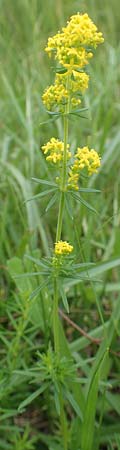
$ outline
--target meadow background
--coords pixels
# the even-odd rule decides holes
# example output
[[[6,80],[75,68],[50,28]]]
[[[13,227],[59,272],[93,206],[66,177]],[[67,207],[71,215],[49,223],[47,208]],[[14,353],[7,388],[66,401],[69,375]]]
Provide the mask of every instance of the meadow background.
[[[18,414],[19,404],[33,391],[25,376],[19,375],[19,370],[34,366],[37,350],[42,351],[48,344],[51,331],[49,325],[50,303],[49,295],[44,291],[30,307],[27,301],[28,294],[35,289],[42,280],[13,279],[12,275],[16,270],[19,274],[33,270],[32,264],[24,258],[24,254],[49,256],[55,239],[57,206],[53,206],[48,212],[44,212],[49,199],[32,202],[25,201],[40,191],[39,186],[31,181],[31,177],[53,180],[54,172],[48,166],[40,149],[43,144],[53,136],[62,138],[62,124],[60,119],[52,121],[46,113],[41,100],[43,91],[54,79],[55,68],[45,53],[44,49],[48,36],[56,33],[71,15],[78,11],[87,12],[103,33],[105,41],[98,49],[90,66],[91,79],[89,88],[85,96],[85,106],[89,108],[86,119],[75,118],[70,124],[70,140],[73,146],[89,145],[97,150],[102,158],[102,165],[99,173],[90,179],[89,186],[95,187],[101,190],[101,194],[84,197],[97,210],[98,214],[93,213],[82,205],[74,205],[74,221],[66,211],[64,219],[63,237],[72,243],[76,249],[76,255],[83,261],[92,261],[102,264],[108,263],[108,271],[104,270],[96,287],[84,285],[73,288],[69,295],[71,296],[70,318],[87,332],[91,330],[92,336],[97,336],[97,330],[101,323],[96,303],[99,302],[104,322],[108,321],[112,317],[116,303],[119,312],[120,280],[120,130],[119,124],[120,106],[120,12],[119,0],[89,0],[85,1],[61,0],[0,0],[0,57],[1,61],[0,80],[0,267],[1,271],[0,304],[1,373],[0,377],[1,387],[1,395],[0,448],[13,450],[53,448],[45,436],[54,434],[55,413],[51,413],[50,399],[40,398],[33,401],[22,414]],[[113,388],[112,398],[108,388],[108,395],[105,400],[104,426],[97,444],[100,449],[120,449],[119,415],[120,407],[118,396],[120,362],[118,337],[119,333],[118,323],[114,322],[115,336],[112,342],[112,351],[110,360],[106,370]],[[81,360],[94,357],[96,350],[95,344],[92,349],[76,330],[64,321],[64,329],[74,352],[82,350]],[[89,377],[89,367],[86,361],[84,368],[84,376]],[[109,427],[108,439],[104,442],[107,423]]]

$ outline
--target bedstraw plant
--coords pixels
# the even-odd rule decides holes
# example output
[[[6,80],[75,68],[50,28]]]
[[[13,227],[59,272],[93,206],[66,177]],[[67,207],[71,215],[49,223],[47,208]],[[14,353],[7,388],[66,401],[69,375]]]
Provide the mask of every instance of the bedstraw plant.
[[[63,124],[63,135],[61,140],[52,136],[49,141],[42,146],[41,150],[48,164],[52,166],[53,180],[33,178],[33,181],[45,188],[41,192],[32,197],[32,199],[43,198],[49,194],[50,198],[46,211],[52,208],[55,203],[58,208],[58,212],[55,241],[51,256],[39,259],[33,256],[27,255],[28,265],[31,269],[31,264],[35,264],[35,272],[27,272],[22,276],[29,277],[40,277],[40,283],[29,296],[30,284],[24,299],[29,298],[22,318],[16,331],[17,335],[10,352],[10,370],[14,370],[17,375],[25,376],[30,383],[37,384],[39,388],[19,404],[19,412],[23,412],[25,407],[35,400],[38,396],[42,394],[46,405],[48,400],[49,417],[50,415],[50,402],[55,405],[55,411],[52,415],[54,436],[44,438],[41,432],[41,437],[50,450],[98,450],[99,428],[102,421],[103,408],[100,414],[97,429],[97,441],[95,434],[95,423],[99,385],[101,377],[101,367],[105,379],[106,373],[104,368],[109,349],[114,332],[112,321],[106,331],[100,307],[96,297],[96,303],[104,331],[103,340],[95,357],[85,388],[81,388],[82,379],[79,370],[79,362],[71,351],[59,319],[59,305],[63,302],[63,307],[69,314],[69,302],[66,292],[75,285],[82,283],[93,283],[96,275],[95,266],[91,267],[92,263],[78,261],[75,252],[73,243],[63,239],[63,225],[65,209],[69,215],[69,219],[73,217],[72,208],[76,201],[89,209],[89,214],[94,209],[81,195],[96,193],[100,191],[86,186],[87,181],[93,174],[97,173],[101,164],[101,159],[96,149],[90,148],[85,143],[83,147],[72,148],[69,137],[69,121],[74,117],[80,120],[86,112],[84,105],[84,94],[89,84],[88,65],[98,45],[104,42],[102,34],[86,13],[72,16],[65,27],[54,36],[49,38],[45,50],[50,58],[54,58],[56,62],[56,73],[54,83],[45,90],[42,96],[43,103],[51,120],[60,119]],[[44,352],[37,352],[37,363],[29,370],[15,371],[19,352],[19,345],[22,333],[25,331],[26,325],[32,306],[40,292],[43,292],[42,308],[46,331]],[[101,390],[104,399],[105,391],[104,382]],[[69,418],[77,416],[72,425]],[[114,313],[114,320],[116,320],[118,305]],[[50,297],[49,311],[45,311]],[[18,273],[18,284],[22,282]],[[15,356],[13,365],[13,355]]]
[[[60,345],[60,330],[58,310],[60,298],[64,306],[69,313],[69,306],[66,294],[66,284],[68,279],[74,281],[78,282],[89,279],[89,271],[88,264],[77,263],[74,250],[72,243],[62,240],[62,229],[65,208],[69,209],[69,204],[72,205],[72,199],[89,206],[81,196],[82,192],[97,192],[97,190],[81,187],[81,179],[83,184],[84,177],[86,178],[97,172],[100,166],[101,162],[100,156],[95,149],[90,149],[86,144],[82,147],[75,148],[73,153],[70,146],[69,137],[69,119],[73,116],[81,118],[86,109],[83,104],[83,97],[89,83],[88,65],[98,45],[104,42],[102,34],[86,13],[82,14],[78,14],[72,16],[65,27],[54,36],[49,38],[45,50],[50,58],[56,59],[56,73],[54,83],[46,89],[42,97],[43,103],[47,111],[54,120],[60,117],[63,122],[63,141],[53,137],[46,143],[42,147],[42,151],[48,163],[54,167],[54,178],[53,182],[45,181],[33,178],[35,181],[49,188],[36,196],[52,195],[51,196],[47,209],[53,206],[55,202],[59,203],[56,230],[55,243],[52,256],[40,263],[42,271],[46,278],[44,283],[48,283],[48,289],[52,289],[53,294],[52,323],[54,348],[52,350],[52,341],[47,353],[41,356],[41,367],[45,366],[43,372],[47,380],[52,381],[56,407],[60,421],[61,433],[61,444],[60,448],[66,449],[71,448],[69,428],[67,421],[68,410],[66,408],[66,402],[70,402],[76,411],[80,416],[78,409],[70,391],[70,378],[79,383],[79,377],[76,368],[73,363],[73,360],[68,357],[61,358]],[[89,420],[94,426],[95,412],[95,407],[93,402],[93,411],[89,412],[89,404],[86,408],[86,412],[82,417],[81,438],[81,450],[88,450],[92,449],[93,436],[91,430],[91,435],[89,445],[86,437],[89,413],[90,415]],[[99,373],[100,367],[106,352],[104,351],[101,355],[98,366],[94,375],[89,393],[90,397],[93,393],[94,402],[97,396]]]
[[[104,39],[87,14],[76,14],[77,1],[67,0],[37,2],[19,1],[11,2],[8,21],[8,1],[4,0],[0,18],[1,28],[1,124],[1,229],[0,236],[1,252],[0,275],[2,275],[0,291],[0,413],[0,450],[120,450],[119,352],[120,308],[120,284],[119,279],[120,255],[119,224],[120,220],[119,201],[119,149],[120,133],[118,125],[119,94],[119,4],[118,0],[107,2],[81,1],[81,13],[87,8],[94,21],[104,30],[105,45],[99,45]],[[59,29],[68,15],[72,17],[61,31],[47,40],[51,30]],[[45,53],[39,51],[46,44]],[[38,148],[40,138],[42,149]]]

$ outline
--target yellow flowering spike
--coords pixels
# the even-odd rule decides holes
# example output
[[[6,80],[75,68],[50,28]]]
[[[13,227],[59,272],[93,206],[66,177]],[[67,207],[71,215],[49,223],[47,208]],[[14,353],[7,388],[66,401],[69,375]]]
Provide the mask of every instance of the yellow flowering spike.
[[[77,45],[78,43],[82,45],[90,45],[96,48],[96,46],[104,41],[101,31],[99,33],[96,26],[90,18],[87,13],[83,14],[78,14],[71,16],[70,20],[67,25],[66,30],[70,37],[71,35],[70,44],[73,45]],[[64,32],[65,28],[63,28]]]
[[[80,105],[81,101],[79,98],[72,97],[71,100],[71,104],[73,108],[75,108]]]
[[[64,108],[64,106],[69,96],[71,105],[74,107],[78,106],[81,102],[81,101],[76,95],[84,93],[87,88],[88,88],[89,76],[84,72],[80,72],[80,73],[73,70],[69,76],[69,85],[66,89],[67,83],[68,73],[62,74],[57,74],[55,79],[55,83],[46,89],[42,97],[43,102],[47,109],[51,110],[59,106],[59,110],[65,109]]]
[[[100,166],[100,158],[98,154],[95,149],[90,149],[87,147],[82,147],[84,148],[79,148],[77,149],[76,158],[77,158],[74,163],[74,167],[75,169],[80,170],[84,168],[85,167],[87,167],[88,173],[90,175],[97,172],[97,171]]]
[[[70,68],[84,67],[89,62],[89,58],[93,57],[93,53],[85,47],[96,48],[98,44],[102,43],[104,40],[101,32],[98,32],[96,25],[92,21],[87,14],[81,14],[77,14],[72,16],[67,23],[66,27],[63,27],[61,32],[59,32],[54,36],[49,38],[47,46],[45,50],[49,54],[50,58],[53,52],[57,60],[65,67],[70,70]]]
[[[89,78],[88,74],[87,74],[84,72],[77,72],[74,70],[73,70],[72,74],[71,89],[73,93],[77,92],[84,93],[85,91],[88,87]]]
[[[62,47],[60,51],[59,49],[57,52],[57,59],[59,60],[60,64],[64,66],[68,71],[72,69],[76,70],[78,68],[82,68],[89,63],[89,59],[92,58],[93,54],[92,52],[88,52],[83,48],[82,47],[77,49],[75,48],[71,49]]]
[[[55,163],[53,164],[59,163],[62,159],[63,161],[64,146],[64,142],[60,141],[57,139],[53,137],[52,137],[50,141],[46,144],[42,146],[42,150],[45,155],[49,154],[50,155],[46,156],[46,160]],[[69,150],[69,144],[67,144],[67,158],[68,160],[71,156],[71,152]]]
[[[73,170],[70,170],[68,180],[68,188],[72,188],[73,189],[78,190],[78,186],[79,174],[77,173],[73,173]]]
[[[66,89],[66,85],[69,91],[68,96],[70,92],[71,97],[72,95],[72,93],[78,93],[76,92],[84,93],[84,91],[88,88],[89,76],[84,72],[78,72],[74,70],[72,70],[70,74],[69,72],[69,81],[68,86],[67,86],[68,72],[66,72],[63,74],[57,74],[56,79],[56,84],[59,86],[64,86]],[[66,91],[67,93],[67,88]]]
[[[66,103],[66,99],[68,99],[68,92],[66,88],[61,84],[55,81],[55,83],[56,84],[52,85],[46,89],[42,97],[43,102],[46,107],[48,110],[52,110],[55,107],[59,105],[61,106],[61,110],[62,108],[62,106]]]
[[[80,171],[86,168],[88,172],[88,175],[92,175],[93,173],[97,173],[98,169],[100,166],[100,157],[96,151],[97,150],[91,149],[91,150],[87,147],[82,147],[84,148],[79,148],[77,149],[77,153],[75,154],[75,158],[73,166],[71,166],[71,170],[69,171],[68,182],[68,188],[72,188],[76,190],[78,190],[78,183]]]
[[[56,56],[55,57],[60,63],[62,65],[68,70],[72,69],[81,68],[88,64],[89,60],[93,55],[92,52],[87,52],[85,48],[80,46],[81,47],[74,48],[76,47],[70,47],[69,43],[69,39],[67,43],[67,35],[64,33],[58,33],[56,41],[56,45],[54,48],[54,38],[49,38],[48,41],[48,45],[45,50],[47,51],[50,57],[51,57],[51,50],[53,50],[54,51]],[[61,40],[60,36],[61,37],[63,38]]]
[[[67,241],[61,241],[63,240],[56,242],[55,245],[55,255],[59,256],[60,255],[65,255],[70,254],[73,250],[73,246],[68,243]]]

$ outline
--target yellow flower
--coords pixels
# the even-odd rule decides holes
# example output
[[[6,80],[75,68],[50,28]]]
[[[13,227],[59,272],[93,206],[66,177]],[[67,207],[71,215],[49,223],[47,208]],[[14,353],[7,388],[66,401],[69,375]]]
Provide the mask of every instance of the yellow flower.
[[[68,92],[64,86],[56,81],[54,85],[52,85],[46,89],[42,97],[43,102],[46,107],[48,110],[52,110],[54,107],[59,105],[63,106],[68,98]]]
[[[63,240],[56,242],[55,245],[55,255],[65,255],[70,254],[73,250],[73,246],[68,243],[67,241],[61,241]]]
[[[92,52],[87,52],[83,47],[77,48],[72,48],[66,47],[64,43],[63,42],[63,46],[59,49],[57,51],[57,55],[56,57],[59,61],[61,65],[62,65],[69,71],[70,69],[75,70],[77,69],[75,68],[82,68],[86,65],[88,64],[90,58],[92,58],[93,54]]]
[[[78,189],[78,184],[79,174],[82,169],[87,168],[88,174],[88,175],[92,175],[93,173],[97,173],[98,169],[100,166],[100,158],[96,150],[92,149],[91,150],[87,147],[82,147],[84,148],[79,148],[77,149],[77,153],[75,154],[75,158],[74,163],[69,173],[68,182],[68,188]]]
[[[55,164],[58,163],[62,160],[63,160],[64,148],[64,142],[60,141],[57,139],[53,137],[52,137],[48,143],[42,146],[42,150],[45,155],[48,153],[50,154],[47,157],[46,155],[46,160],[55,163]],[[69,150],[69,144],[67,144],[67,158],[68,160],[71,156],[71,152]]]
[[[75,173],[73,172],[73,168],[72,168],[69,173],[68,182],[68,188],[72,188],[73,189],[78,190],[78,183],[79,177],[79,173]]]
[[[84,91],[88,88],[89,76],[89,75],[84,72],[77,72],[74,70],[73,69],[72,75],[73,77],[71,85],[71,89],[73,92],[77,92],[78,91],[82,93],[84,93]]]
[[[81,103],[81,101],[76,95],[84,93],[85,91],[88,87],[89,76],[84,72],[80,72],[72,71],[69,75],[69,84],[68,81],[68,73],[62,74],[57,74],[55,78],[55,83],[46,89],[42,97],[43,102],[47,109],[50,110],[54,109],[54,108],[59,106],[59,109],[62,111],[67,100],[70,98],[70,104],[74,107],[75,107]]]
[[[97,172],[97,171],[100,166],[100,158],[98,154],[95,149],[89,149],[88,147],[84,147],[82,148],[78,148],[77,151],[76,155],[75,155],[77,159],[75,160],[74,164],[74,168],[78,170],[80,170],[84,168],[85,167],[87,167],[88,173],[90,175]]]
[[[70,20],[67,25],[66,29],[64,27],[62,31],[66,30],[66,31],[69,36],[69,44],[72,45],[77,45],[78,43],[82,45],[90,45],[96,48],[96,46],[104,41],[103,37],[101,32],[98,32],[96,25],[93,22],[89,17],[87,13],[83,14],[78,14],[71,16]]]
[[[80,72],[73,70],[69,73],[69,77],[68,76],[68,72],[66,72],[63,74],[57,74],[56,79],[57,86],[58,85],[66,87],[66,91],[67,93],[67,88],[69,92],[72,97],[72,93],[76,93],[78,92],[82,93],[88,88],[89,76],[84,72]],[[69,82],[68,80],[69,79]]]
[[[93,55],[91,51],[87,49],[87,46],[90,47],[96,48],[98,44],[102,43],[104,40],[101,32],[98,32],[96,25],[92,21],[87,14],[77,14],[72,16],[67,23],[66,27],[63,27],[61,32],[58,32],[55,36],[48,38],[48,44],[45,50],[51,58],[52,53],[55,53],[55,57],[62,65],[68,69],[73,68],[79,67],[83,67],[88,64],[89,60]]]

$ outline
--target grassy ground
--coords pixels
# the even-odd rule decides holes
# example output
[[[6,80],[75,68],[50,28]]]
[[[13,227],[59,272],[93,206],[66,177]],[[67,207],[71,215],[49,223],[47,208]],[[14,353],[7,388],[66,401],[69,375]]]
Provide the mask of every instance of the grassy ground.
[[[85,106],[89,107],[87,119],[71,121],[69,138],[73,146],[89,144],[100,152],[102,159],[101,171],[89,181],[89,185],[101,189],[101,195],[86,198],[97,211],[97,215],[81,206],[74,207],[74,220],[65,214],[63,237],[75,244],[77,257],[83,261],[94,261],[102,265],[108,263],[108,270],[101,271],[99,284],[73,287],[69,294],[71,302],[70,317],[78,326],[95,336],[102,337],[103,321],[112,327],[112,336],[110,342],[112,352],[104,370],[107,381],[100,385],[100,391],[105,394],[98,399],[97,412],[97,430],[94,450],[99,449],[103,450],[120,449],[120,438],[119,423],[120,405],[118,396],[119,388],[119,346],[118,342],[119,330],[120,264],[120,206],[119,202],[120,188],[120,178],[119,145],[120,139],[119,118],[120,68],[119,63],[120,53],[119,34],[120,24],[118,0],[111,1],[91,0],[82,1],[62,0],[20,0],[1,0],[0,29],[1,66],[0,83],[0,114],[1,118],[0,137],[0,185],[0,245],[1,267],[0,309],[1,365],[1,400],[0,445],[1,450],[45,449],[56,450],[60,448],[51,440],[57,427],[53,401],[47,394],[33,400],[24,412],[18,414],[19,404],[29,395],[34,392],[25,372],[36,363],[36,352],[47,348],[50,335],[50,315],[51,301],[45,288],[38,299],[31,304],[26,300],[29,293],[37,287],[38,281],[18,279],[13,281],[12,275],[16,269],[20,273],[33,270],[33,265],[24,258],[24,254],[49,256],[55,239],[57,207],[54,207],[45,214],[45,201],[27,202],[25,201],[38,191],[38,187],[30,179],[35,176],[40,178],[52,180],[53,172],[48,167],[40,150],[41,145],[53,136],[62,138],[62,125],[60,119],[55,122],[49,121],[41,101],[42,90],[54,79],[54,69],[44,52],[44,47],[48,37],[56,32],[70,16],[78,11],[87,11],[103,33],[106,42],[98,50],[90,67],[91,81],[89,89],[85,97]],[[95,343],[88,346],[88,341],[68,323],[64,321],[65,333],[71,343],[71,350],[80,366],[83,379],[89,378],[92,359],[98,350]],[[68,409],[68,415],[73,421],[71,450],[78,450],[79,446],[74,440],[74,434],[79,435],[79,423],[75,422],[74,414]],[[99,303],[102,314],[102,325],[98,309]]]

